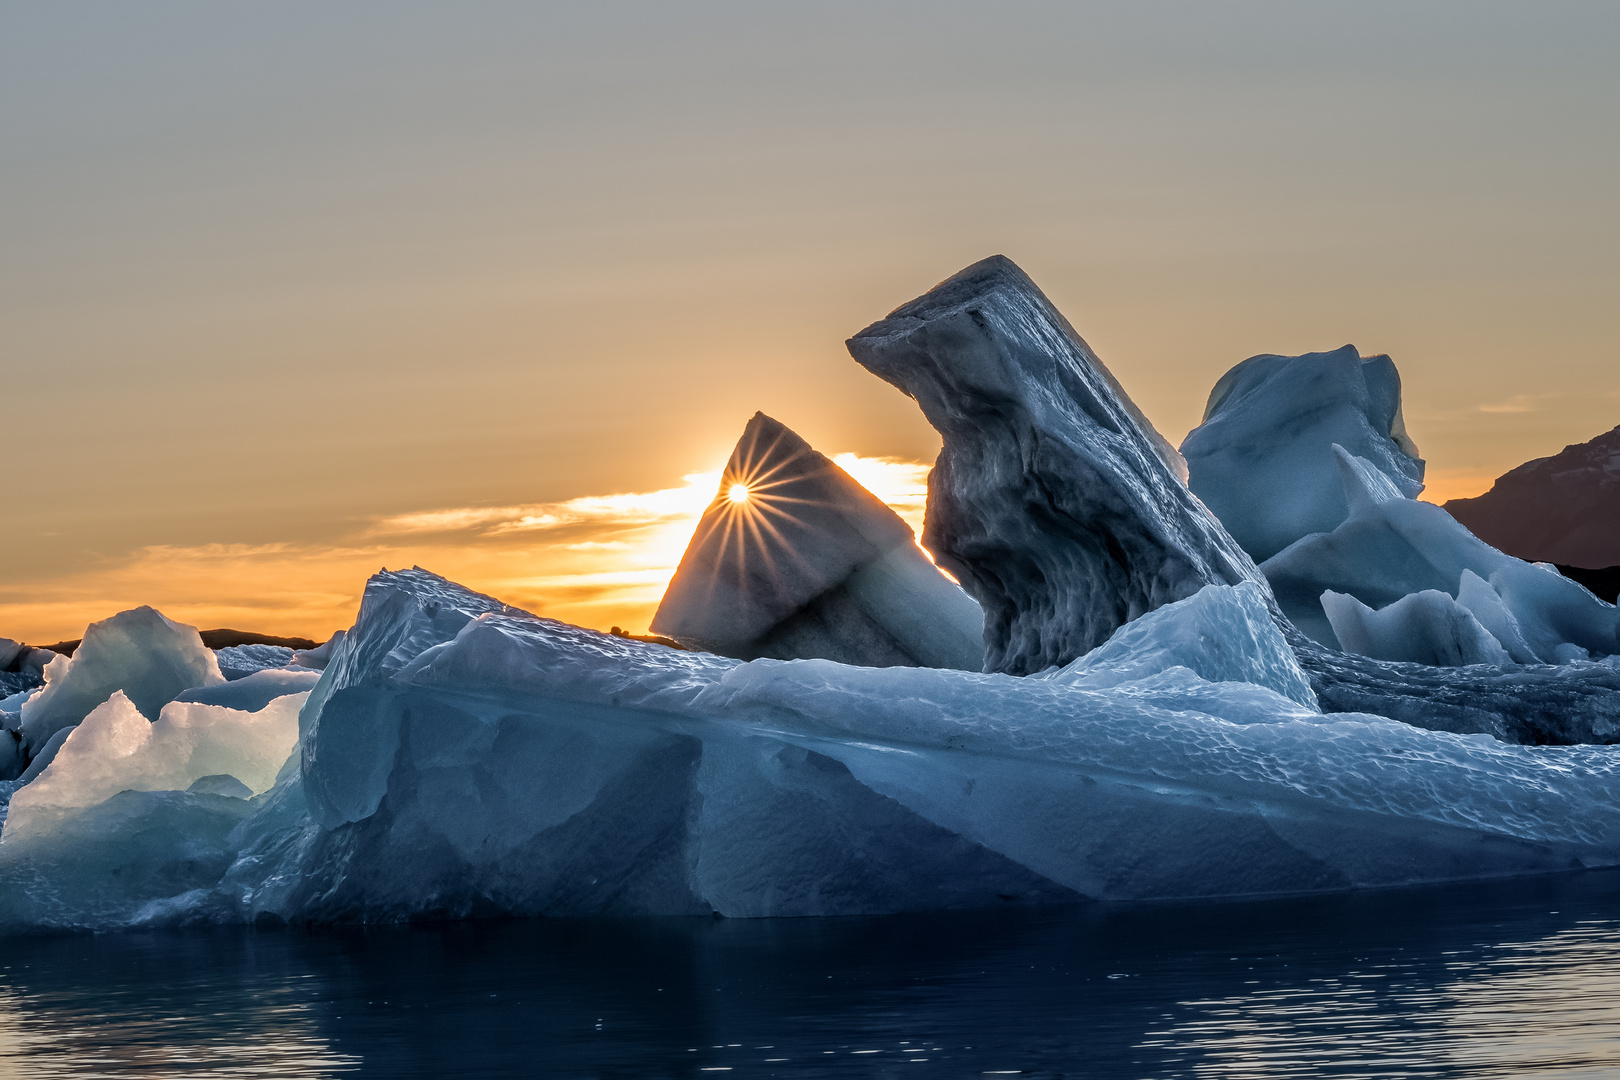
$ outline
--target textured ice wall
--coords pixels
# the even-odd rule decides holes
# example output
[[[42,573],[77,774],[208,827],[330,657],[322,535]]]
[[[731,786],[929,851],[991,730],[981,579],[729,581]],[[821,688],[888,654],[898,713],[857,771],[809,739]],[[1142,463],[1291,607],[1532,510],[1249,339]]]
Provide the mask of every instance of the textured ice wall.
[[[916,399],[945,442],[930,481],[930,506],[923,542],[985,608],[987,667],[1017,674],[1071,661],[1133,617],[1211,585],[1255,581],[1272,605],[1271,586],[1208,510],[1173,477],[1174,456],[1053,307],[1014,265],[1000,257],[974,265],[848,342],[854,358]],[[1607,664],[1447,669],[1372,660],[1323,646],[1273,609],[1323,709],[1372,712],[1441,731],[1484,732],[1518,743],[1606,742],[1620,738],[1620,669]],[[1315,610],[1323,640],[1331,633],[1318,601],[1325,582],[1294,612]],[[1534,591],[1537,579],[1516,579],[1513,588]]]
[[[155,720],[161,707],[186,689],[225,682],[213,651],[204,647],[196,628],[172,621],[145,605],[89,625],[73,657],[59,656],[46,667],[46,686],[22,707],[22,730],[31,757],[59,730],[77,724],[116,691],[121,691],[142,715]]]
[[[1225,374],[1211,391],[1202,423],[1188,434],[1180,449],[1188,468],[1188,485],[1251,556],[1263,561],[1303,536],[1336,528],[1349,514],[1333,446],[1340,445],[1379,472],[1402,496],[1415,497],[1423,489],[1424,464],[1405,429],[1401,411],[1400,376],[1388,355],[1363,358],[1349,345],[1336,351],[1295,356],[1261,355],[1243,361]]]
[[[236,917],[400,918],[418,914],[649,912],[745,915],[856,913],[1055,899],[1256,894],[1545,870],[1620,859],[1620,777],[1613,754],[1597,748],[1528,748],[1426,731],[1372,716],[1324,716],[1264,686],[1199,679],[1196,643],[1217,599],[1251,607],[1233,589],[1166,610],[1141,624],[1135,649],[1164,658],[1107,687],[936,670],[856,668],[823,661],[736,661],[642,645],[511,612],[479,614],[481,600],[422,573],[374,578],[361,617],[317,700],[307,705],[303,787],[315,825],[244,826],[245,850],[219,909]],[[1271,663],[1273,641],[1252,657],[1234,645],[1227,667]],[[403,665],[399,640],[426,647]],[[356,661],[385,656],[390,676]]]
[[[652,630],[688,645],[736,658],[823,658],[871,666],[927,666],[980,670],[983,660],[983,616],[976,602],[934,567],[915,545],[910,528],[888,507],[784,425],[758,412],[749,422],[724,471],[718,493],[705,512],[651,623]],[[746,499],[734,500],[728,495],[737,484],[747,489]]]
[[[1069,662],[1102,642],[1119,626],[1163,604],[1189,597],[1207,584],[1260,579],[1250,559],[1184,486],[1181,459],[1146,421],[1101,362],[1027,276],[1007,258],[997,256],[974,264],[848,341],[854,359],[916,400],[945,443],[929,479],[929,503],[922,542],[983,606],[987,670],[1023,675]]]

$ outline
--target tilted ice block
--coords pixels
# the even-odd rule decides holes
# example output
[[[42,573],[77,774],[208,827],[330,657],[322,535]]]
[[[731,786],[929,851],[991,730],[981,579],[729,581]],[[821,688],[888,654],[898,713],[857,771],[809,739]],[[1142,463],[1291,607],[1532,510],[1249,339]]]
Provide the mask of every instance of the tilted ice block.
[[[218,774],[232,775],[254,791],[267,790],[297,741],[297,715],[305,695],[286,695],[257,712],[249,713],[212,705],[174,702],[165,706],[156,722],[147,720],[122,691],[116,691],[74,728],[43,772],[13,795],[3,834],[5,840],[52,828],[67,811],[96,805],[123,790],[184,790],[200,777]]]
[[[156,719],[162,706],[187,689],[225,682],[213,651],[204,647],[196,628],[171,621],[152,608],[143,606],[91,624],[71,659],[64,656],[53,660],[46,668],[47,685],[22,707],[23,732],[32,755],[59,729],[78,723],[117,690],[123,692],[136,709],[148,719]]]
[[[871,666],[931,666],[979,670],[983,664],[982,613],[971,598],[935,568],[916,546],[910,529],[893,511],[789,429],[762,413],[754,414],[724,471],[717,495],[706,510],[651,623],[651,629],[690,646],[743,659],[767,656],[782,659],[818,657]]]
[[[986,669],[1020,675],[1067,663],[1100,644],[1119,626],[1163,604],[1187,598],[1209,583],[1230,584],[1259,578],[1252,562],[1183,484],[1179,457],[1145,419],[1098,358],[1026,275],[1000,256],[978,262],[849,340],[856,361],[914,398],[945,443],[929,480],[929,500],[922,543],[985,609]]]
[[[97,805],[60,814],[52,828],[0,841],[0,930],[46,928],[105,929],[151,922],[139,914],[146,905],[166,903],[182,913],[171,922],[198,921],[238,854],[231,833],[256,811],[250,802],[217,794],[124,790]]]
[[[1318,705],[1306,677],[1268,609],[1263,591],[1252,581],[1232,586],[1209,585],[1188,599],[1166,605],[1118,629],[1108,641],[1049,677],[1059,683],[1101,688],[1139,680],[1177,666],[1184,667],[1208,683],[1248,683],[1266,687],[1312,710]]]
[[[1388,606],[1376,611],[1349,595],[1325,591],[1320,600],[1336,636],[1346,651],[1382,660],[1409,662],[1450,667],[1478,664],[1505,665],[1513,659],[1492,634],[1471,613],[1448,594],[1434,589],[1410,594]]]
[[[1189,486],[1252,557],[1263,561],[1307,534],[1331,531],[1349,515],[1333,449],[1336,444],[1357,456],[1397,494],[1411,498],[1421,492],[1425,465],[1403,427],[1399,373],[1388,356],[1361,357],[1353,345],[1333,351],[1295,356],[1261,355],[1243,361],[1225,374],[1211,391],[1201,424],[1190,432],[1180,448],[1187,462]]]

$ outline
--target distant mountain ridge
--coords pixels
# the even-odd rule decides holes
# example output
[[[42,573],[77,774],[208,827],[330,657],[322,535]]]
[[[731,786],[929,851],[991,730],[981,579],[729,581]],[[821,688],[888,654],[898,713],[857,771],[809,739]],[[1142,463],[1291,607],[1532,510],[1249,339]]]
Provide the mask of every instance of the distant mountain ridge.
[[[1620,426],[1585,443],[1571,445],[1555,455],[1526,462],[1498,478],[1489,492],[1474,498],[1449,500],[1443,507],[1482,540],[1518,558],[1579,567],[1602,568],[1620,565],[1620,430]]]

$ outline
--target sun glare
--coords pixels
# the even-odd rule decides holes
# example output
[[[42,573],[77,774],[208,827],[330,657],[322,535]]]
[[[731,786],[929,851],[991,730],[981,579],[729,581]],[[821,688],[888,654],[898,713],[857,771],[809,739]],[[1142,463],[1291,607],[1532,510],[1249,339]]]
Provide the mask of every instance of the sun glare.
[[[736,483],[730,486],[727,496],[729,501],[733,504],[742,504],[747,502],[750,496],[750,492],[748,486],[742,483]]]

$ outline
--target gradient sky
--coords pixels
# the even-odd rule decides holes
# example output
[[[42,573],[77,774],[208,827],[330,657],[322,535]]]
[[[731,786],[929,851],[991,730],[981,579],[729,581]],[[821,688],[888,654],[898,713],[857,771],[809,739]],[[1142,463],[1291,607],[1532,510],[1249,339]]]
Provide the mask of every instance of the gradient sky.
[[[43,641],[80,634],[86,621],[144,601],[191,622],[322,637],[350,621],[366,573],[416,562],[544,612],[594,625],[645,626],[690,508],[755,408],[780,418],[825,452],[858,454],[904,508],[938,442],[913,405],[849,360],[842,340],[969,262],[1000,251],[1030,271],[1171,441],[1180,442],[1220,373],[1251,354],[1356,347],[1392,354],[1405,379],[1407,425],[1430,463],[1431,498],[1479,493],[1497,473],[1620,424],[1615,332],[1620,264],[1620,6],[1614,3],[803,3],[797,4],[149,3],[0,3],[0,388],[11,480],[0,547],[0,635]]]

